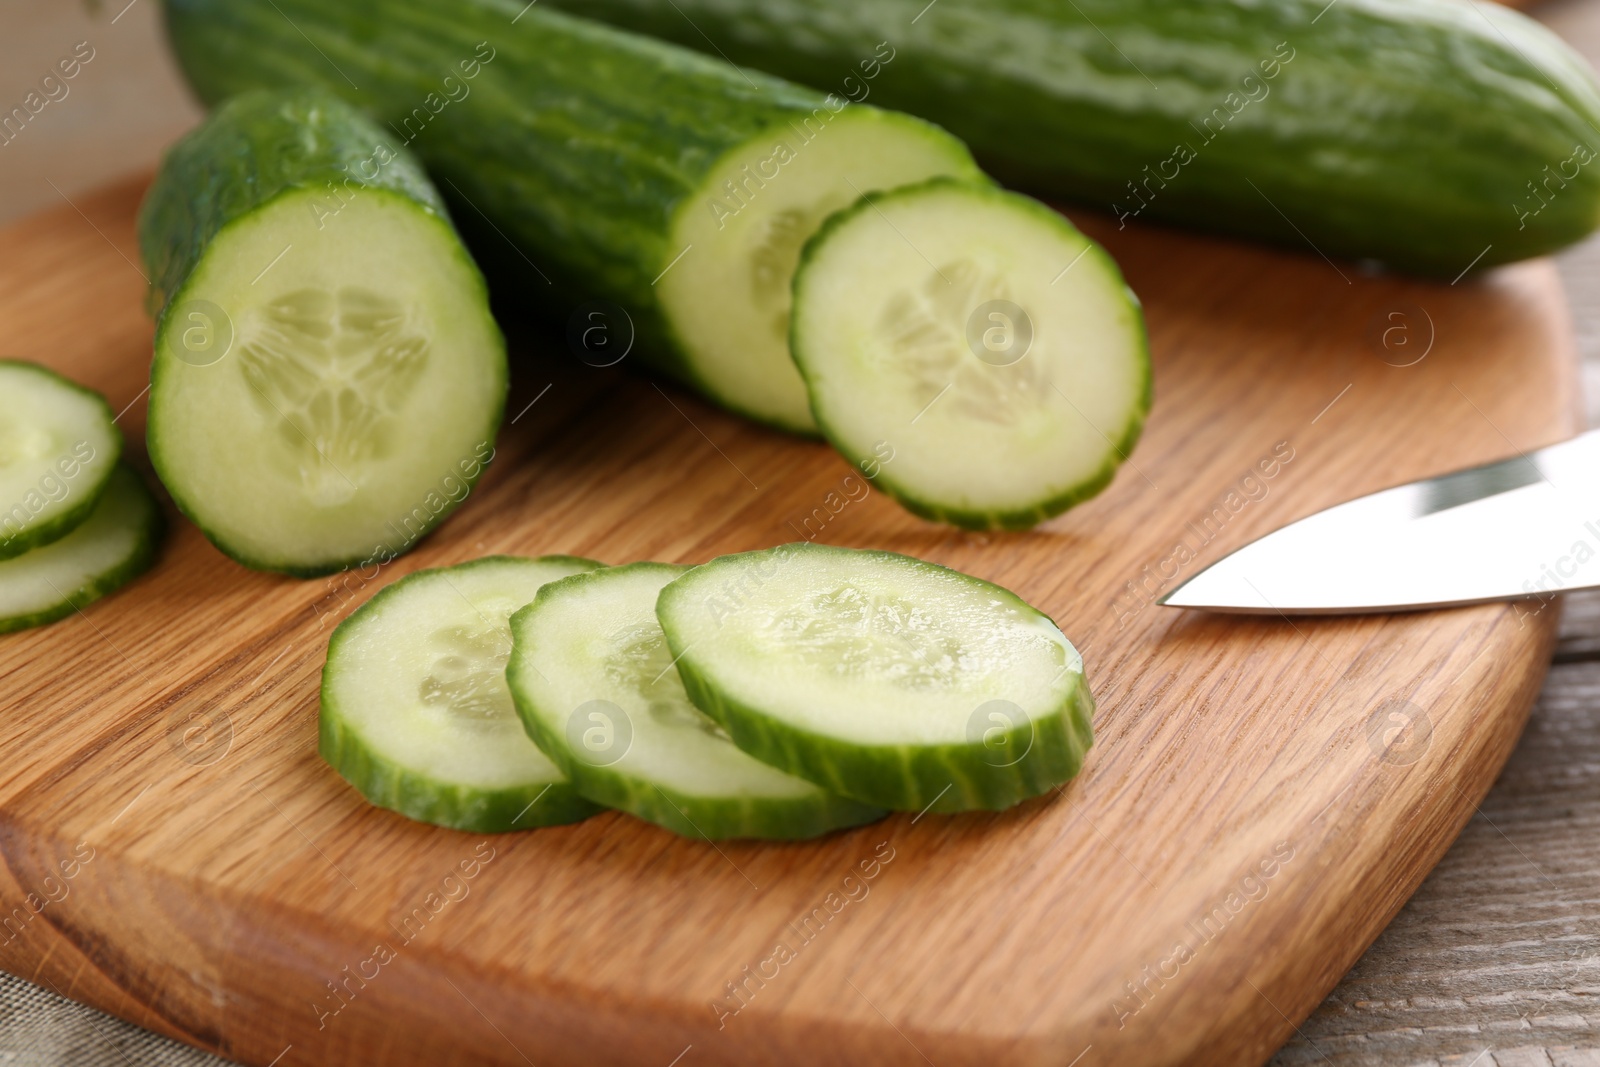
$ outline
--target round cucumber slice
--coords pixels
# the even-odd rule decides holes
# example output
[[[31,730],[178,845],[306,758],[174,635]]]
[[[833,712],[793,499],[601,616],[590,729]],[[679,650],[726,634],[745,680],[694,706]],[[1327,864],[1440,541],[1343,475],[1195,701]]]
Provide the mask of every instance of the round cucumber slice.
[[[695,704],[725,727],[738,747],[762,760],[841,794],[887,808],[921,811],[999,810],[1052,788],[1074,777],[1092,740],[1093,703],[1080,656],[1050,619],[1008,591],[982,580],[907,556],[802,543],[717,558],[665,586],[656,610],[686,690]]]
[[[87,520],[59,539],[16,557],[0,562],[0,634],[41,625],[66,617],[122,586],[148,570],[156,560],[164,526],[162,511],[138,474],[123,464],[115,465]]]
[[[651,562],[588,572],[547,586],[511,622],[515,650],[506,672],[514,700],[529,734],[566,772],[585,797],[693,838],[806,838],[879,819],[885,812],[834,794],[740,752],[720,726],[693,706],[680,682],[654,609],[661,588],[688,569]]]
[[[489,314],[483,281],[446,220],[414,199],[376,187],[361,189],[342,204],[323,189],[292,189],[223,227],[159,319],[149,413],[149,454],[177,504],[222,551],[248,566],[307,576],[405,552],[463,501],[492,454],[507,385],[503,340]]]
[[[808,245],[796,277],[792,350],[823,433],[852,462],[868,462],[886,444],[893,453],[874,482],[919,516],[968,528],[1022,529],[1032,526],[1101,491],[1136,442],[1151,401],[1150,363],[1141,309],[1109,256],[1056,212],[1026,197],[991,187],[937,180],[867,198],[831,219]]]
[[[508,619],[546,583],[602,565],[575,557],[551,556],[537,559],[490,557],[458,566],[417,572],[382,590],[336,629],[330,641],[321,694],[319,754],[369,801],[419,821],[475,832],[499,832],[575,822],[601,810],[578,795],[561,771],[525,735],[505,683],[504,666],[512,650]]]
[[[0,560],[13,558],[62,537],[88,519],[117,468],[123,442],[104,397],[33,363],[0,359]]]
[[[790,357],[789,336],[793,278],[804,244],[830,214],[855,202],[865,192],[896,187],[943,175],[974,181],[985,180],[963,144],[935,125],[901,114],[840,103],[841,111],[819,108],[816,116],[775,128],[727,154],[680,207],[673,231],[671,255],[682,256],[658,280],[663,307],[688,361],[688,373],[708,394],[727,407],[783,429],[805,433],[817,432],[803,382]]]

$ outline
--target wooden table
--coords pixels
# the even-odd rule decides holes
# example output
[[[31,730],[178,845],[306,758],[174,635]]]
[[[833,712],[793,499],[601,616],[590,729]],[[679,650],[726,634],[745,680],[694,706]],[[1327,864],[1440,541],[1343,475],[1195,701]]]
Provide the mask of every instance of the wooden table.
[[[1278,1052],[1274,1064],[1456,1064],[1473,1067],[1600,1065],[1600,794],[1600,594],[1571,598],[1555,665],[1525,737],[1496,788],[1423,888],[1288,1046]],[[152,165],[160,149],[197,116],[160,52],[154,0],[106,0],[96,13],[43,0],[4,0],[0,58],[0,101],[20,98],[57,57],[86,40],[96,52],[69,94],[0,154],[0,221],[70,197],[122,172]],[[74,1048],[91,1048],[119,1063],[114,1045],[133,1063],[220,1064],[215,1058],[175,1046],[158,1055],[147,1036],[114,1019],[64,1004],[51,1042],[61,1055],[35,1052],[24,1063],[76,1063]],[[1590,423],[1600,421],[1600,248],[1598,239],[1561,257],[1591,386]],[[1539,15],[1596,60],[1600,60],[1600,0],[1568,0],[1542,8]],[[7,1017],[15,989],[0,981],[0,1062],[9,1060]]]

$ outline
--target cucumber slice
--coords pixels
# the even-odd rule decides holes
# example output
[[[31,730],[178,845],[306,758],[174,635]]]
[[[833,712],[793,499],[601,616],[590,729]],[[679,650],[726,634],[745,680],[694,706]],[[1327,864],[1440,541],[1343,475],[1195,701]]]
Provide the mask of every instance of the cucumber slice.
[[[105,398],[36,364],[0,359],[0,560],[10,559],[62,537],[87,520],[117,467],[123,442]]]
[[[659,283],[664,311],[682,345],[692,379],[725,406],[783,429],[814,434],[817,429],[803,382],[791,358],[789,340],[793,279],[804,244],[831,214],[854,203],[866,191],[894,188],[944,174],[976,181],[985,180],[962,145],[938,128],[896,113],[852,106],[830,116],[828,126],[813,131],[793,121],[729,152],[681,205],[671,241],[672,249],[691,249]]]
[[[725,727],[740,748],[767,763],[864,802],[894,809],[950,811],[1005,808],[1074,777],[1091,742],[1093,703],[1080,656],[1050,619],[1008,591],[982,580],[907,556],[802,543],[723,557],[688,572],[662,589],[656,611],[686,690],[695,704]]]
[[[587,573],[547,585],[530,605],[511,618],[514,650],[506,673],[516,706],[530,735],[590,799],[630,813],[685,836],[703,839],[742,838],[805,838],[875,820],[885,812],[836,795],[757,760],[737,749],[722,728],[691,704],[676,673],[654,610],[659,591],[689,568],[653,563],[641,563]]]
[[[330,641],[321,694],[319,754],[369,801],[419,821],[475,832],[497,832],[576,822],[601,810],[578,795],[559,769],[526,737],[502,675],[512,647],[507,619],[549,582],[602,565],[565,555],[538,558],[492,557],[448,568],[419,571],[382,590],[336,629]]]
[[[893,453],[874,482],[919,516],[969,528],[1026,529],[1093,495],[1105,487],[1138,438],[1151,402],[1150,360],[1141,310],[1110,257],[1060,215],[1032,199],[997,189],[939,179],[864,200],[832,218],[808,245],[796,277],[792,348],[823,433],[852,462],[870,463],[886,444]]]
[[[115,465],[88,519],[62,538],[0,563],[0,633],[30,628],[59,620],[117,589],[148,570],[156,560],[164,526],[162,511],[138,474],[124,465]]]
[[[158,320],[149,415],[149,448],[153,462],[177,504],[223,552],[248,566],[306,576],[393,558],[410,548],[460,504],[492,455],[507,386],[503,340],[488,310],[486,288],[416,162],[388,145],[394,138],[331,95],[303,91],[247,94],[222,107],[170,154],[142,212],[141,237],[157,295],[171,294]]]

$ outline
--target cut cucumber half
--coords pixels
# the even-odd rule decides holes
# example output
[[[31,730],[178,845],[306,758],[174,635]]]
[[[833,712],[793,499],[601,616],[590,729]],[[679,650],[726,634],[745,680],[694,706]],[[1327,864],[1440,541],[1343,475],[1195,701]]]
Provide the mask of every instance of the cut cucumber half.
[[[62,537],[88,519],[118,465],[123,442],[104,397],[33,363],[0,359],[0,560],[13,558]]]
[[[114,465],[106,487],[86,520],[62,538],[0,563],[0,633],[25,629],[59,620],[115,590],[147,571],[155,563],[164,527],[162,511],[138,474],[124,465]]]
[[[1023,529],[1034,525],[1101,491],[1136,443],[1151,401],[1151,371],[1141,308],[1109,256],[1056,212],[1027,197],[990,187],[936,180],[865,199],[831,219],[806,248],[796,277],[792,350],[823,433],[853,463],[893,451],[874,482],[919,516],[968,528]]]
[[[412,547],[464,500],[492,454],[507,385],[503,340],[488,310],[486,288],[417,164],[386,145],[394,139],[344,104],[321,93],[248,94],[225,105],[169,154],[142,213],[141,235],[157,294],[171,293],[158,320],[149,415],[149,448],[154,465],[178,505],[223,552],[249,566],[307,576],[391,559]]]
[[[865,192],[898,187],[944,174],[978,182],[985,180],[964,147],[939,128],[901,114],[848,106],[834,115],[823,109],[828,124],[790,122],[730,151],[679,209],[670,247],[689,250],[658,286],[666,316],[680,340],[694,380],[725,406],[787,430],[815,433],[817,429],[803,383],[789,352],[793,278],[805,243],[831,214],[852,204]]]
[[[575,822],[601,810],[578,794],[562,772],[526,737],[506,686],[503,669],[512,649],[508,619],[549,582],[602,565],[570,556],[533,558],[491,557],[452,567],[417,572],[384,589],[337,628],[330,641],[321,694],[319,754],[369,801],[419,821],[473,832],[500,832]]]
[[[695,704],[725,727],[738,747],[761,760],[841,794],[886,808],[920,811],[999,810],[1072,779],[1092,741],[1093,702],[1078,653],[1049,618],[999,586],[918,559],[886,552],[853,550],[805,543],[722,557],[679,577],[661,591],[656,610],[686,690]]]
[[[548,586],[511,620],[514,650],[506,673],[516,706],[530,735],[565,771],[585,797],[693,838],[805,838],[880,818],[885,812],[831,793],[741,752],[718,724],[695,708],[680,682],[654,609],[659,592],[688,568],[651,562],[589,572]]]

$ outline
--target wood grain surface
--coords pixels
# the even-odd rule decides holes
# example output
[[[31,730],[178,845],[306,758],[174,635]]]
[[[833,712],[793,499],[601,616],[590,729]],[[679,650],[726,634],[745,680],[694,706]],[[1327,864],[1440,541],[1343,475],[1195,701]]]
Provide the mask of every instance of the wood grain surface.
[[[849,470],[831,451],[731,419],[683,392],[525,346],[498,462],[478,493],[439,534],[372,581],[299,582],[242,571],[179,522],[158,572],[57,627],[1,639],[0,900],[8,914],[31,892],[45,906],[0,941],[0,966],[143,1025],[250,1063],[820,1064],[1240,1064],[1266,1060],[1376,936],[1471,816],[1514,744],[1551,652],[1554,612],[1524,620],[1509,606],[1358,620],[1226,620],[1150,607],[1127,583],[1154,583],[1178,540],[1220,506],[1204,562],[1286,521],[1364,490],[1563,439],[1577,424],[1570,331],[1552,266],[1534,262],[1453,287],[1365,276],[1323,260],[1088,219],[1146,302],[1157,368],[1157,408],[1134,460],[1105,495],[1032,534],[978,537],[921,523],[874,495],[830,516],[820,540],[918,553],[1011,586],[1057,618],[1084,652],[1099,704],[1096,749],[1071,787],[1002,815],[901,817],[804,845],[699,844],[611,813],[574,827],[487,839],[421,826],[367,806],[314,756],[317,679],[330,626],[378,587],[414,569],[501,551],[689,561],[790,539]],[[30,220],[0,236],[0,319],[11,355],[42,360],[107,392],[138,452],[150,339],[130,222],[140,189],[130,184]],[[1430,355],[1408,367],[1380,339],[1396,313]],[[772,970],[777,943],[795,946],[793,961]],[[1272,478],[1245,476],[1276,453]]]
[[[1556,662],[1526,732],[1499,782],[1422,888],[1327,1000],[1273,1060],[1274,1067],[1428,1065],[1459,1067],[1600,1067],[1600,922],[1596,919],[1595,889],[1600,860],[1600,670],[1593,644],[1600,627],[1600,593],[1570,596]]]

